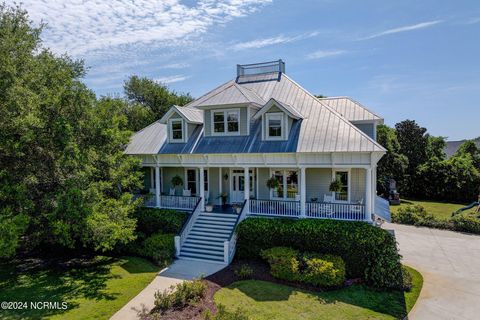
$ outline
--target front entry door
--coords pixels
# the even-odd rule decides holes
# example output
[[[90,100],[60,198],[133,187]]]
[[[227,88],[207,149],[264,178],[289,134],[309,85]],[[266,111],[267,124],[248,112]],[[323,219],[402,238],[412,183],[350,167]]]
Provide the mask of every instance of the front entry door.
[[[245,198],[244,194],[245,188],[245,183],[244,170],[233,170],[232,175],[232,181],[230,199],[230,203],[242,203]],[[250,195],[255,195],[254,184],[254,178],[252,170],[249,171],[250,181]]]

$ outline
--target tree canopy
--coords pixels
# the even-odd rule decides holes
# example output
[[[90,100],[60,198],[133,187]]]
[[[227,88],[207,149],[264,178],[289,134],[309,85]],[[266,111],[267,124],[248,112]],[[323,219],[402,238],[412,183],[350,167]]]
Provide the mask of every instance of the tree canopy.
[[[123,153],[132,131],[127,130],[128,120],[122,105],[109,99],[96,99],[95,94],[80,81],[85,73],[83,62],[72,59],[65,55],[57,56],[41,45],[42,26],[34,27],[29,20],[27,13],[20,8],[0,5],[0,203],[0,257],[12,256],[21,243],[31,247],[56,245],[60,247],[75,248],[85,247],[94,250],[110,250],[115,244],[131,241],[136,221],[130,216],[137,204],[132,198],[132,191],[138,189],[141,183],[138,160]]]

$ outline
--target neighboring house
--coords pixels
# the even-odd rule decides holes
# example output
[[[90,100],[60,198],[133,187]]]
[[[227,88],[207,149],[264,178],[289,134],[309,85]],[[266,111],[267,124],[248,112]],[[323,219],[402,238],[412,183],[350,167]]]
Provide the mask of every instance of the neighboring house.
[[[285,64],[280,60],[274,62],[237,66],[237,76],[183,107],[174,106],[159,120],[135,134],[125,153],[140,157],[145,168],[145,189],[155,195],[146,201],[148,206],[189,210],[194,212],[176,242],[178,257],[224,261],[228,263],[233,255],[235,244],[234,228],[238,221],[252,215],[275,217],[339,219],[372,222],[376,215],[389,219],[389,206],[376,195],[376,165],[386,150],[375,141],[377,124],[383,123],[383,119],[352,99],[344,97],[317,99],[285,74]],[[241,215],[232,215],[233,209],[222,207],[221,193],[227,193],[227,203],[238,207]],[[328,191],[333,180],[341,181],[341,190],[337,192]],[[179,176],[184,184],[180,187],[172,186],[172,177]],[[279,184],[274,189],[267,188],[267,181],[273,177]],[[206,208],[210,210],[213,204],[213,213],[204,212]]]
[[[461,145],[467,141],[468,140],[462,140],[458,141],[447,141],[446,143],[445,152],[448,158],[451,158],[457,152]],[[473,140],[477,146],[479,149],[480,147],[480,137]]]

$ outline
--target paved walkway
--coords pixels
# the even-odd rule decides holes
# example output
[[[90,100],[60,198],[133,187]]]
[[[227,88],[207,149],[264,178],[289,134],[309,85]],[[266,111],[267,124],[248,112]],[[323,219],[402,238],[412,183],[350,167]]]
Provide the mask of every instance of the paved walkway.
[[[466,320],[480,319],[480,236],[465,234],[449,231],[385,223],[383,227],[387,229],[394,229],[404,263],[411,266],[420,271],[424,278],[424,285],[418,301],[409,316],[409,320],[441,320],[445,319]]]
[[[170,288],[170,286],[175,285],[185,280],[191,280],[203,276],[207,276],[216,272],[224,268],[224,264],[213,263],[187,260],[176,260],[171,266],[161,271],[149,285],[111,317],[111,320],[132,320],[137,319],[137,313],[144,307],[149,310],[154,307],[154,293],[158,290],[162,291]]]

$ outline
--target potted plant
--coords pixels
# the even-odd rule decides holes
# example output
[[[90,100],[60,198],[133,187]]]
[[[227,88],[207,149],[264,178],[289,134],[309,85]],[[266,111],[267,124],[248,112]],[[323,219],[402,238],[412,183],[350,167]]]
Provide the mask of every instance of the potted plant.
[[[212,212],[213,210],[213,205],[211,203],[207,203],[205,206],[206,213],[207,212]]]
[[[182,178],[178,175],[174,175],[176,176],[172,177],[171,182],[173,189],[177,189],[177,187],[182,186],[183,186],[183,182]]]
[[[224,192],[223,192],[217,197],[218,198],[216,199],[221,198],[222,204],[222,208],[225,209],[226,209],[227,205],[228,193]]]
[[[232,206],[234,210],[237,214],[240,214],[241,210],[241,206],[237,204],[235,204]]]
[[[329,191],[334,192],[341,192],[342,190],[342,184],[340,180],[336,179],[337,180],[332,181],[329,187]]]
[[[275,189],[279,187],[280,185],[278,179],[275,177],[273,176],[266,181],[266,186],[270,189]]]

